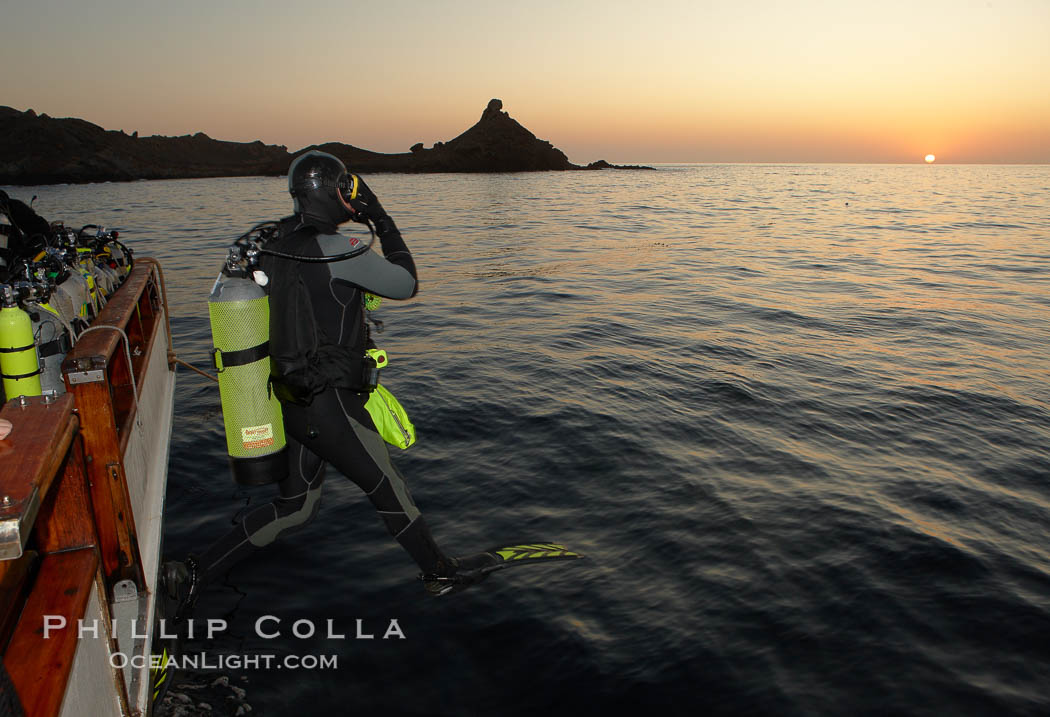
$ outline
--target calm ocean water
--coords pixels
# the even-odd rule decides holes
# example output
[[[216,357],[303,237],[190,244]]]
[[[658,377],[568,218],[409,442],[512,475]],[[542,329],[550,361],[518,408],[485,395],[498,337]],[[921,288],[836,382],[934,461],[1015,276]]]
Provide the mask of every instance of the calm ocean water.
[[[306,530],[243,564],[204,597],[196,616],[228,619],[228,631],[193,646],[212,655],[335,655],[336,670],[218,669],[245,690],[254,715],[516,715],[642,708],[666,714],[873,715],[1048,714],[1050,704],[1050,166],[693,165],[658,170],[498,175],[376,176],[368,179],[400,226],[420,268],[421,292],[412,302],[383,302],[381,344],[392,356],[385,381],[412,413],[421,441],[395,458],[440,541],[455,554],[510,540],[556,540],[587,554],[588,561],[508,571],[461,595],[426,600],[410,563],[354,485],[330,473],[319,517]],[[179,356],[203,365],[210,340],[205,300],[230,240],[254,223],[289,211],[285,179],[249,178],[8,189],[48,218],[118,227],[138,253],[162,259],[170,294]],[[178,556],[201,548],[227,530],[236,511],[269,499],[267,489],[238,490],[226,467],[219,400],[215,384],[180,370],[168,494],[166,553]],[[280,619],[281,638],[261,639],[254,622],[267,614]],[[305,618],[319,627],[313,638],[296,638],[292,624]],[[380,639],[394,618],[405,639]],[[326,621],[348,639],[328,639]],[[358,621],[373,640],[354,639]]]

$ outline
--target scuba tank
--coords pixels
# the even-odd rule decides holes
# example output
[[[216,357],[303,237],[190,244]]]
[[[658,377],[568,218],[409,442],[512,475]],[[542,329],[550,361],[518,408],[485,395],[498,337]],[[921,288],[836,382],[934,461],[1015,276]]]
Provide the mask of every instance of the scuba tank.
[[[83,227],[72,236],[78,252],[91,258],[92,272],[104,295],[108,296],[119,287],[130,268],[130,251],[118,241],[119,231],[110,231],[99,225],[90,224]],[[115,244],[120,250],[119,262],[115,257],[112,248]]]
[[[40,367],[36,344],[34,338],[32,321],[27,313],[18,306],[14,289],[9,285],[2,285],[2,308],[0,308],[0,370],[5,397],[9,399],[21,396],[41,396]]]
[[[87,287],[87,300],[82,311],[81,316],[89,320],[93,320],[97,316],[103,305],[101,295],[97,288],[97,285],[92,274],[84,268],[81,262],[80,269],[80,273]]]
[[[52,276],[57,284],[57,292],[68,296],[76,316],[84,322],[89,321],[96,314],[92,288],[89,282],[89,275],[81,264],[76,242],[76,234],[71,230],[61,227],[55,230],[55,238],[59,246],[47,249],[45,261],[49,267],[48,276]]]
[[[74,316],[84,319],[88,318],[88,310],[89,288],[85,277],[78,271],[70,271],[67,278],[56,287],[56,292],[66,296],[73,310]]]
[[[8,247],[8,235],[13,228],[9,225],[4,224],[0,224],[0,281],[7,281],[9,273],[9,266],[8,257],[10,254]]]
[[[68,277],[65,283],[56,286],[49,300],[49,305],[43,308],[51,308],[56,315],[61,319],[64,324],[72,324],[78,315],[72,293],[64,287],[68,285],[72,285]]]
[[[133,264],[133,255],[131,250],[121,242],[116,239],[118,232],[114,231],[112,234],[113,238],[111,244],[120,251],[115,252],[110,248],[110,252],[112,263],[116,265],[116,269],[121,276],[121,281],[130,271]]]
[[[262,485],[283,480],[287,475],[287,456],[281,404],[269,389],[269,308],[267,295],[256,282],[244,276],[229,262],[218,278],[208,299],[209,313],[214,346],[213,355],[217,370],[230,464],[235,481],[243,485]]]
[[[109,292],[111,294],[121,285],[123,277],[114,267],[109,264],[112,255],[107,252],[96,255],[97,269],[107,276],[110,285]]]
[[[40,384],[42,394],[60,395],[66,392],[62,369],[62,364],[66,355],[72,346],[72,338],[59,312],[49,304],[38,304],[28,308],[32,309],[28,316],[32,319],[32,328],[38,353],[40,366]]]
[[[88,297],[89,315],[92,319],[100,312],[105,303],[103,288],[98,280],[96,268],[90,254],[90,250],[84,249],[77,249],[77,263],[79,271],[86,281],[88,288]]]
[[[115,276],[110,268],[100,263],[95,263],[92,269],[92,273],[96,280],[96,284],[100,287],[103,297],[108,300],[114,291],[117,285]]]

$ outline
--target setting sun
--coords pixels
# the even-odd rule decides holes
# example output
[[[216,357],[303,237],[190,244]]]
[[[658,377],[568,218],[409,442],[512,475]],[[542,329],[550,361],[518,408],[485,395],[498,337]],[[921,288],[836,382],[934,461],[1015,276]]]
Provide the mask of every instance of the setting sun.
[[[928,163],[932,163],[934,162],[936,158],[934,154],[927,154],[925,157],[925,162]]]

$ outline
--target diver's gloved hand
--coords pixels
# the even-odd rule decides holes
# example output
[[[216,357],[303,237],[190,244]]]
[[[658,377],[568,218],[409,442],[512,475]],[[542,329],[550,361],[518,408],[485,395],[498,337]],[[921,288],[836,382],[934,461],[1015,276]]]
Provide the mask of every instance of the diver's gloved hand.
[[[359,175],[355,175],[357,180],[356,198],[348,200],[348,204],[357,212],[356,221],[369,220],[375,225],[376,233],[381,239],[392,233],[398,231],[396,226],[373,192]]]
[[[354,175],[357,183],[356,196],[348,201],[349,206],[362,217],[369,219],[374,222],[378,222],[382,217],[386,216],[386,212],[375,194],[359,175]]]

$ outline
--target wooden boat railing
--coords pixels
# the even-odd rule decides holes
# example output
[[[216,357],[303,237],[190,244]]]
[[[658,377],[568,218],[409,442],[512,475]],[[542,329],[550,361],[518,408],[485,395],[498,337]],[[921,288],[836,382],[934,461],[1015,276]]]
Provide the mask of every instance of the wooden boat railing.
[[[140,404],[139,391],[153,352],[164,351],[170,371],[173,359],[160,268],[151,260],[138,260],[124,283],[79,340],[62,365],[68,392],[60,396],[11,399],[0,411],[15,426],[9,438],[0,442],[0,642],[5,666],[27,715],[57,715],[62,706],[78,643],[77,621],[83,617],[94,588],[101,600],[108,601],[117,582],[131,580],[140,592],[151,591],[154,577],[143,570],[125,460]],[[121,712],[130,715],[128,691],[119,671],[108,667],[116,685]],[[44,632],[45,616],[65,619],[66,629]],[[117,651],[112,631],[106,630],[109,652]]]

